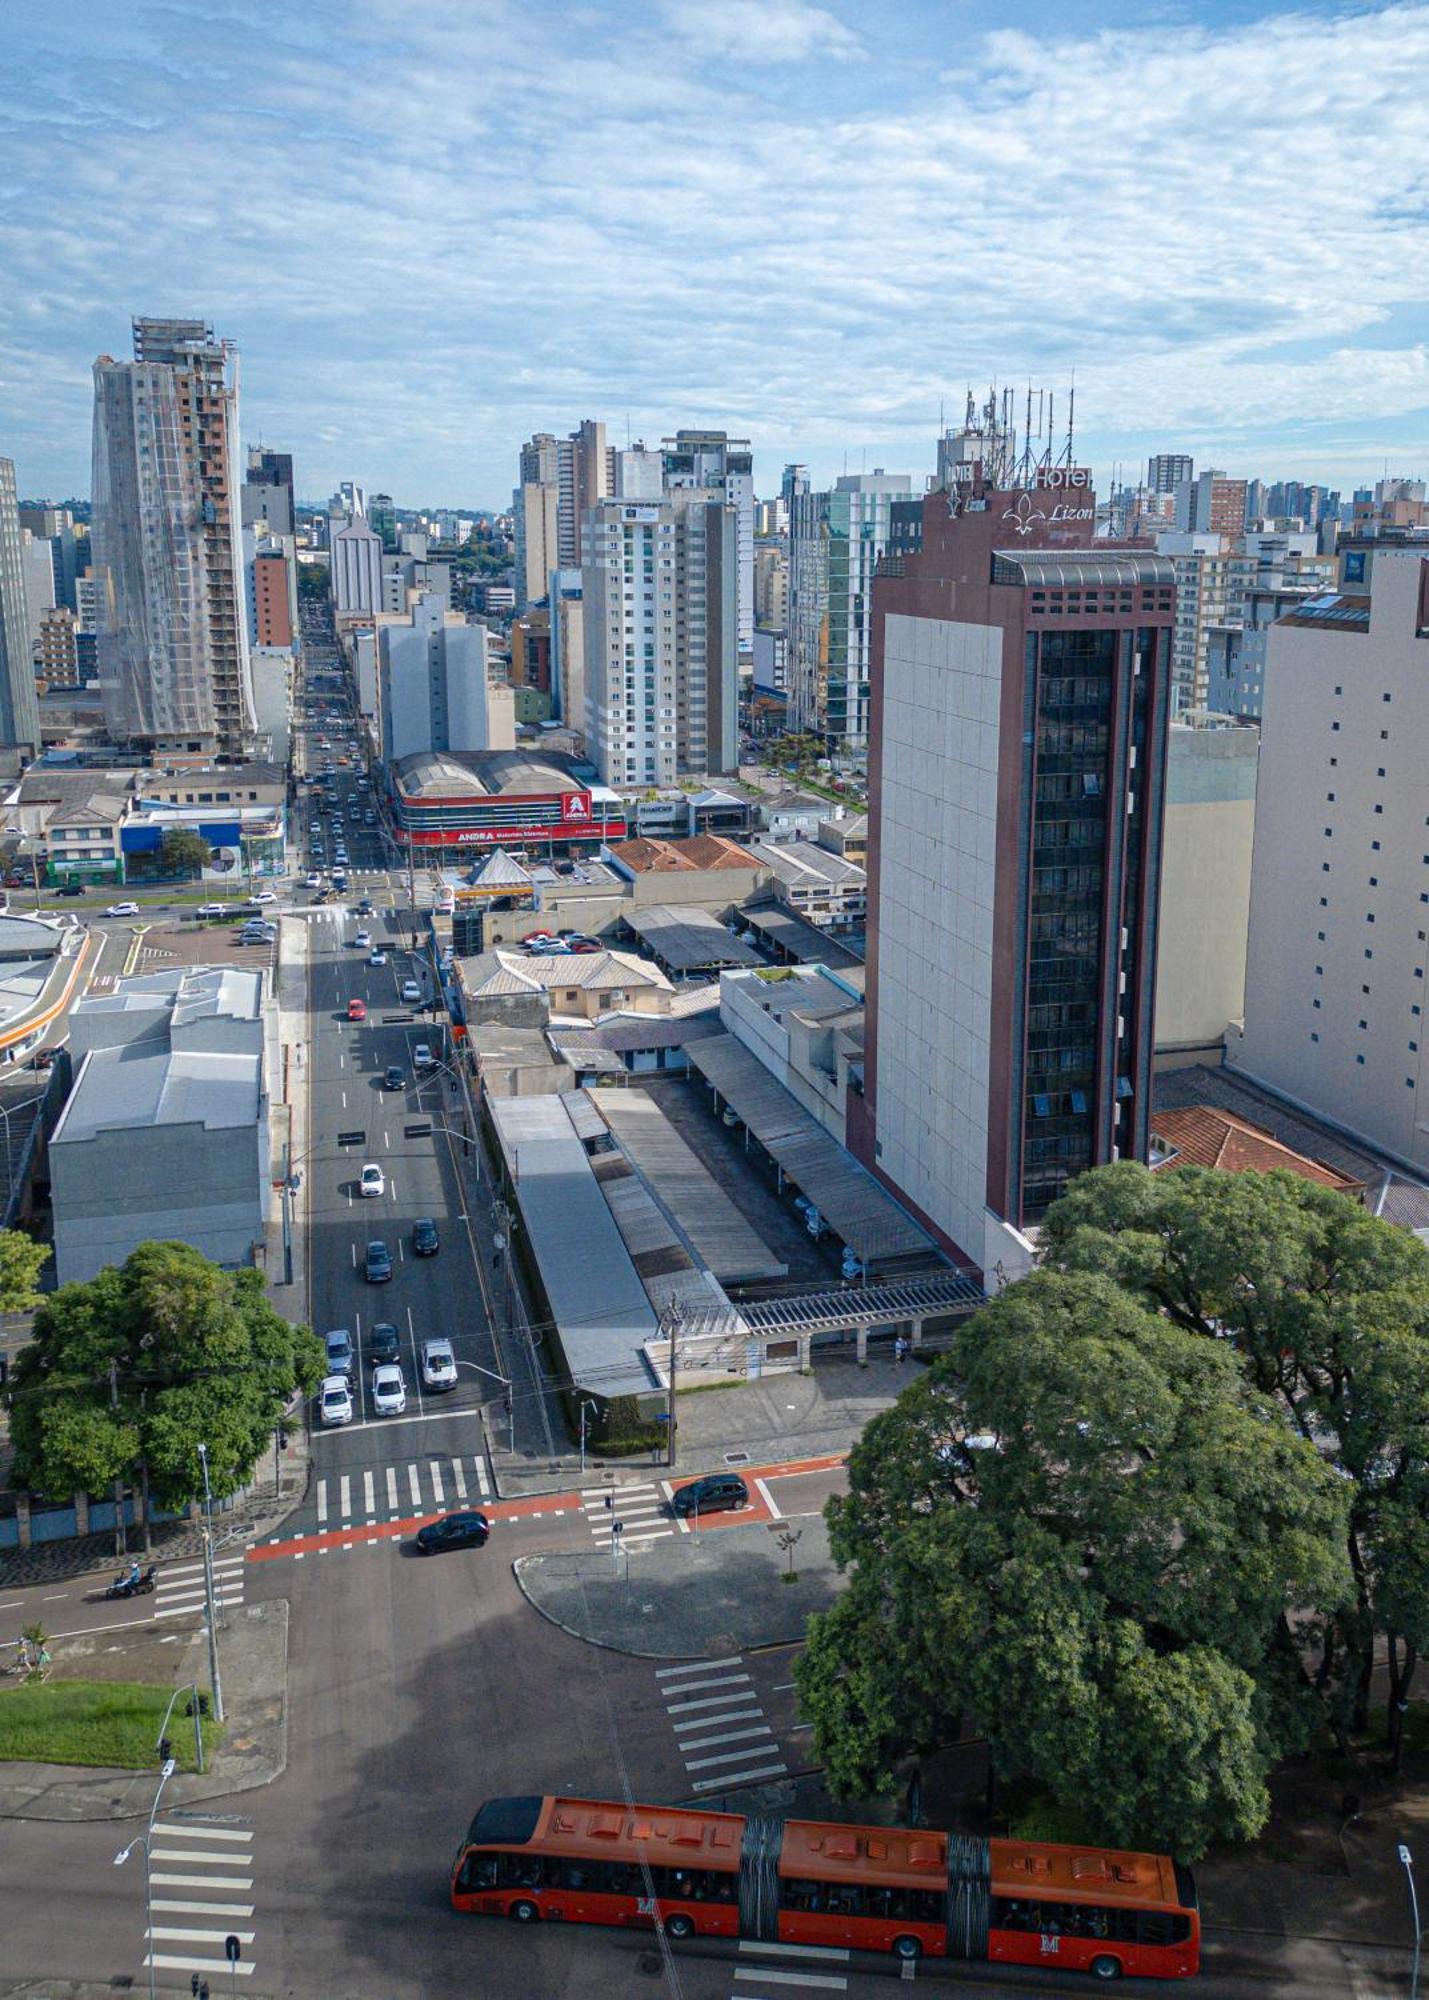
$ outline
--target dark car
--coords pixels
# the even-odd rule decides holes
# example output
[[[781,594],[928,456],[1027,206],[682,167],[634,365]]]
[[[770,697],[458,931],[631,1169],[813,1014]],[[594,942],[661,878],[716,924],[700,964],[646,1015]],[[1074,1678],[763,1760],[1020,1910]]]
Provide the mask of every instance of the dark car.
[[[486,1517],[477,1511],[452,1513],[428,1523],[419,1530],[415,1538],[418,1551],[424,1554],[436,1553],[449,1549],[484,1546],[489,1537],[490,1526]]]
[[[374,914],[374,906],[369,898],[364,897],[356,906],[358,916],[370,916]]]
[[[749,1504],[748,1488],[742,1478],[732,1473],[718,1473],[705,1476],[677,1489],[672,1498],[672,1510],[678,1516],[701,1515],[714,1512],[741,1509]]]
[[[396,1324],[380,1322],[374,1325],[369,1340],[368,1359],[371,1366],[398,1363],[401,1353],[401,1337]]]
[[[439,1249],[439,1236],[435,1219],[428,1217],[416,1219],[413,1227],[412,1246],[414,1254],[418,1256],[431,1256],[437,1254]]]
[[[368,1283],[382,1283],[390,1281],[393,1275],[393,1266],[390,1252],[384,1241],[372,1240],[367,1244],[365,1262],[365,1278]]]
[[[58,886],[54,892],[57,896],[72,897],[82,896],[85,892],[85,884],[77,882],[70,882]]]
[[[403,1090],[406,1080],[404,1071],[400,1066],[390,1065],[384,1070],[383,1084],[385,1089],[391,1091]]]

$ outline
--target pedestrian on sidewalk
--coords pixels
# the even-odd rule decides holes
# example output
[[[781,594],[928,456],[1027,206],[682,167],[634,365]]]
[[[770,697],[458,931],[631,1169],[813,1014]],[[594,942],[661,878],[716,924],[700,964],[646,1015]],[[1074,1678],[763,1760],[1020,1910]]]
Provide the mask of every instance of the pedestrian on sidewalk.
[[[895,1365],[902,1366],[908,1350],[908,1342],[901,1334],[896,1337],[894,1345],[894,1355]]]

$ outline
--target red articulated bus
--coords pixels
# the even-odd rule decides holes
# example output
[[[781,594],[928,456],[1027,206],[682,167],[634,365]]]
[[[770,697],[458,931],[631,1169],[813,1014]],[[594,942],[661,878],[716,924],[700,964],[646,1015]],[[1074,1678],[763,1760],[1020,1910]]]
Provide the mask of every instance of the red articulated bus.
[[[670,1937],[707,1935],[933,1956],[1051,1966],[1099,1977],[1188,1977],[1198,1970],[1200,1930],[1195,1885],[1189,1870],[1165,1856],[951,1835],[937,1831],[835,1824],[540,1796],[494,1798],[479,1809],[456,1858],[451,1891],[455,1909],[533,1922],[545,1917],[642,1929],[661,1921]]]

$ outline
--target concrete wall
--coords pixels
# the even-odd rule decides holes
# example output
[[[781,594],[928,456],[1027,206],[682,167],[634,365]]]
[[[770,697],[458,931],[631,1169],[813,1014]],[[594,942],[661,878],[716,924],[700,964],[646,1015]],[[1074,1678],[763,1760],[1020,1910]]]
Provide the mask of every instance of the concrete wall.
[[[1168,785],[1163,844],[1155,1022],[1156,1059],[1160,1067],[1195,1061],[1220,1048],[1228,1025],[1243,1013],[1259,733],[1253,729],[1207,730],[1173,727],[1169,734]]]

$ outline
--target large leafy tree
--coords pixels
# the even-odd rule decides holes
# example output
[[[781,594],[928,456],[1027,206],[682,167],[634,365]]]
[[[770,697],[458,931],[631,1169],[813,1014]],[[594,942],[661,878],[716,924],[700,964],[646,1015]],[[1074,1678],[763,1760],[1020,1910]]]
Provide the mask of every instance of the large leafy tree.
[[[39,1304],[38,1279],[50,1255],[48,1245],[37,1242],[20,1230],[0,1230],[0,1313],[22,1313],[33,1309]]]
[[[1190,1167],[1154,1173],[1127,1161],[1082,1176],[1045,1219],[1046,1260],[1059,1270],[1104,1273],[1178,1327],[1236,1348],[1256,1386],[1274,1400],[1281,1418],[1334,1462],[1349,1491],[1345,1549],[1355,1582],[1354,1597],[1332,1624],[1319,1676],[1337,1724],[1363,1728],[1367,1721],[1377,1638],[1388,1652],[1388,1738],[1396,1761],[1401,1753],[1402,1705],[1419,1656],[1429,1642],[1429,1254],[1412,1234],[1381,1220],[1342,1194],[1289,1173],[1240,1174]]]
[[[1274,1761],[1305,1742],[1318,1710],[1289,1627],[1290,1613],[1335,1608],[1352,1592],[1344,1551],[1344,1484],[1250,1385],[1229,1346],[1201,1340],[1099,1276],[1039,1272],[1007,1290],[967,1323],[949,1352],[867,1428],[850,1460],[849,1494],[830,1503],[831,1543],[849,1586],[832,1610],[816,1620],[795,1675],[832,1785],[845,1796],[890,1788],[899,1759],[951,1739],[964,1721],[986,1736],[999,1774],[1028,1779],[1089,1816],[1109,1841],[1157,1844],[1191,1859],[1213,1839],[1251,1836],[1267,1814],[1266,1776]]]
[[[212,852],[209,842],[191,828],[175,827],[164,830],[161,846],[161,861],[165,873],[174,876],[197,875],[210,864]]]
[[[115,1478],[137,1478],[146,1494],[170,1510],[185,1505],[202,1486],[198,1444],[206,1445],[214,1496],[227,1496],[248,1479],[295,1391],[313,1389],[322,1374],[322,1347],[308,1328],[291,1324],[272,1309],[257,1271],[226,1272],[182,1242],[147,1242],[90,1281],[65,1286],[45,1300],[36,1317],[33,1341],[18,1354],[12,1378],[11,1429],[18,1478],[43,1493],[100,1492]]]

